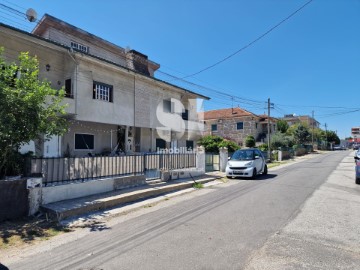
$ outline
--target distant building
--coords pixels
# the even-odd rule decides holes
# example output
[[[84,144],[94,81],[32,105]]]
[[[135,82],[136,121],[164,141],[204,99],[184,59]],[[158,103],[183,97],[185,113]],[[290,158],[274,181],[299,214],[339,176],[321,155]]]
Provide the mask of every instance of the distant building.
[[[241,108],[237,107],[235,108],[231,108],[207,111],[203,113],[199,118],[203,118],[205,125],[205,135],[217,135],[227,139],[231,139],[241,146],[245,144],[245,138],[249,135],[254,136],[256,142],[266,142],[268,131],[268,115],[258,115]],[[276,125],[277,119],[270,116],[270,135],[276,131]]]
[[[351,137],[354,138],[350,141],[353,142],[360,143],[360,127],[352,127],[351,130]]]
[[[320,124],[316,119],[306,115],[298,116],[294,114],[289,114],[279,119],[284,120],[288,123],[289,126],[295,125],[293,124],[303,123],[307,124],[310,127],[319,128],[320,126]]]

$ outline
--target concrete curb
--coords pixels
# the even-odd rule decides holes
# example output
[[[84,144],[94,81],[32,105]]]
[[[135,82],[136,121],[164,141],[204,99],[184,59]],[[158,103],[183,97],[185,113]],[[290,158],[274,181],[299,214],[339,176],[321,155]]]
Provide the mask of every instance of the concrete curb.
[[[143,187],[112,192],[89,196],[77,199],[70,200],[53,203],[41,206],[41,210],[46,213],[47,216],[58,221],[69,218],[82,215],[86,213],[103,210],[129,203],[164,194],[184,189],[191,188],[194,184],[193,180],[188,180],[184,181],[175,181],[168,183],[159,183],[145,188]],[[210,177],[201,179],[195,179],[196,183],[204,184],[215,180],[219,177]]]

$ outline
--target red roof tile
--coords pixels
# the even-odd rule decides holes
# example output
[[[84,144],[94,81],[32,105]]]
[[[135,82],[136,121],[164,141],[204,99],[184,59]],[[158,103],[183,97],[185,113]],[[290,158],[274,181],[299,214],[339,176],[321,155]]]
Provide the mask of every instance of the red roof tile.
[[[216,110],[207,111],[199,114],[200,117],[204,116],[203,117],[204,120],[217,119],[221,119],[238,117],[247,116],[253,116],[258,117],[258,116],[250,112],[245,110],[238,107],[234,108],[232,108]]]

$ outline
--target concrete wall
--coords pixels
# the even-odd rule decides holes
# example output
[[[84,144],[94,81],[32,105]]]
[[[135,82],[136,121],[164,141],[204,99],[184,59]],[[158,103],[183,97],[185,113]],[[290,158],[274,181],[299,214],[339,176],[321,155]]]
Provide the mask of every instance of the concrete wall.
[[[26,179],[19,180],[0,180],[0,222],[5,220],[14,219],[22,217],[27,216],[29,211],[28,192],[26,186]]]
[[[102,193],[125,188],[133,187],[145,184],[145,175],[140,175],[138,176],[129,176],[113,178],[107,178],[99,180],[94,180],[86,182],[78,183],[73,183],[64,185],[44,187],[42,189],[42,204],[46,204],[54,202],[77,198],[88,196],[90,195]]]
[[[125,54],[123,50],[119,48],[117,49],[109,47],[105,49],[99,43],[94,40],[83,40],[76,36],[66,33],[61,32],[53,28],[50,28],[45,35],[48,38],[57,41],[62,44],[69,46],[71,45],[71,41],[76,42],[89,47],[89,53],[114,62],[120,65],[126,66]]]

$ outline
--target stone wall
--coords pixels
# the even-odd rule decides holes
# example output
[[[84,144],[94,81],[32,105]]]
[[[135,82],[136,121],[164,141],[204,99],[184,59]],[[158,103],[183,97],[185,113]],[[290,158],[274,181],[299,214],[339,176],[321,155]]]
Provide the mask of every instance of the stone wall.
[[[256,126],[256,119],[251,116],[244,116],[246,117],[228,119],[210,120],[206,121],[206,134],[217,135],[232,140],[236,142],[240,145],[244,145],[245,139],[248,135],[252,135],[256,138],[257,135],[260,130],[260,125]],[[237,122],[243,122],[243,129],[237,130]],[[217,131],[211,131],[211,124],[217,124]]]

